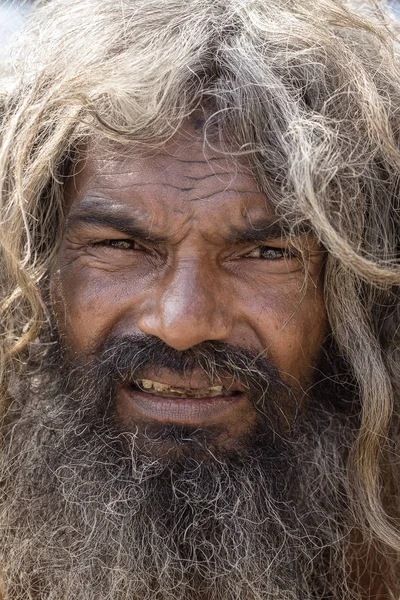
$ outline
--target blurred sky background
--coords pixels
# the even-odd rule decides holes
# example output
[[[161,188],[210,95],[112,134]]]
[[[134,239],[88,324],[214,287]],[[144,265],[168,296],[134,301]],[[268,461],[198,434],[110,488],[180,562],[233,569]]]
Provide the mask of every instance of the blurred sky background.
[[[12,43],[12,38],[18,31],[24,22],[27,16],[32,9],[32,4],[30,0],[0,0],[0,60],[4,60],[10,44]]]
[[[12,34],[20,28],[23,23],[25,18],[32,9],[32,2],[29,0],[0,0],[0,27],[1,43],[6,43]]]
[[[400,18],[400,1],[398,0],[392,0],[390,3],[392,9],[398,18]]]

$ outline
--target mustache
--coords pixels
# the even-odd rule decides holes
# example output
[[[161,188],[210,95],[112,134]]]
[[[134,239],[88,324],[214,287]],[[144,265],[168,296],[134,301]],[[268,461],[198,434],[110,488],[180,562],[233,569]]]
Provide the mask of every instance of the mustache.
[[[282,379],[279,371],[274,362],[258,351],[218,341],[207,341],[184,351],[179,351],[169,346],[157,337],[140,334],[109,337],[99,349],[77,359],[70,359],[60,339],[58,343],[59,353],[52,350],[53,366],[64,371],[67,388],[74,389],[91,384],[104,390],[108,388],[112,392],[119,384],[123,384],[150,372],[156,374],[161,370],[185,378],[202,371],[211,385],[228,378],[246,390],[254,404],[261,404],[268,401],[269,409],[282,398],[296,397],[294,391]]]
[[[103,346],[95,359],[95,367],[107,374],[116,382],[129,380],[132,376],[137,377],[148,370],[156,373],[161,370],[168,370],[171,374],[189,378],[195,372],[202,371],[211,382],[217,381],[223,377],[229,376],[249,389],[257,388],[263,390],[271,386],[282,391],[288,392],[289,387],[282,379],[278,369],[271,360],[267,359],[259,352],[221,342],[207,341],[184,351],[179,351],[169,346],[155,336],[141,335],[126,335],[110,338]]]

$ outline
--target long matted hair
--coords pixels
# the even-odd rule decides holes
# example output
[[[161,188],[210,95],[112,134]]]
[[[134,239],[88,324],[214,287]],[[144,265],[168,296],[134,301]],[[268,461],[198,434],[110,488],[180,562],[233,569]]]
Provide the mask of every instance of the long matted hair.
[[[361,399],[360,429],[350,456],[348,490],[365,542],[384,550],[394,569],[400,552],[399,405],[399,335],[400,105],[400,70],[395,39],[382,15],[367,4],[364,17],[336,0],[119,0],[53,0],[40,6],[14,72],[4,77],[0,160],[1,260],[0,283],[0,404],[6,413],[11,379],[23,366],[25,349],[39,334],[47,315],[39,288],[55,256],[63,226],[63,185],[74,161],[91,138],[100,137],[145,148],[158,146],[175,133],[193,112],[206,105],[209,125],[217,124],[225,140],[250,162],[260,186],[293,231],[310,226],[327,251],[325,292],[330,328],[337,347],[346,359]]]

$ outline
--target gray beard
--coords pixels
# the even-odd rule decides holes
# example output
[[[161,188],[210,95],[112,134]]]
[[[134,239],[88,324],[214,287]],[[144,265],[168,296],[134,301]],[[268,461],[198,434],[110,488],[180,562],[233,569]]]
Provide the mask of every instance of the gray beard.
[[[344,488],[346,455],[353,436],[352,417],[331,409],[326,397],[312,400],[307,410],[299,417],[294,431],[263,436],[264,421],[234,453],[217,455],[207,433],[170,426],[161,431],[124,432],[116,428],[107,409],[113,398],[103,393],[103,407],[93,389],[76,381],[73,391],[65,392],[65,375],[51,367],[49,376],[42,364],[40,371],[26,376],[3,430],[3,452],[0,459],[0,559],[9,600],[68,600],[272,600],[341,599],[348,597],[346,555],[349,534],[354,524]],[[185,449],[181,457],[157,457],[144,449],[165,443],[165,439]],[[326,394],[326,386],[318,394]]]

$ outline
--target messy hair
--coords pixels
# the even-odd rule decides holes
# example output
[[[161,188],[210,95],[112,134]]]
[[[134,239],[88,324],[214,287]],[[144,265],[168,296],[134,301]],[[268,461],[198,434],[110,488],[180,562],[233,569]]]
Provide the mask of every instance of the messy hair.
[[[13,73],[4,79],[0,160],[0,256],[2,263],[0,278],[0,402],[5,415],[10,394],[10,380],[22,369],[28,345],[37,338],[47,317],[41,289],[58,248],[64,220],[63,186],[77,159],[90,141],[98,137],[134,147],[138,152],[165,143],[200,107],[206,111],[206,128],[217,127],[231,154],[245,155],[261,188],[293,233],[310,227],[327,252],[324,287],[331,339],[345,361],[360,400],[360,427],[349,458],[347,490],[366,546],[377,549],[394,571],[400,552],[400,485],[396,456],[399,433],[399,272],[400,76],[396,40],[384,17],[371,4],[363,17],[336,0],[143,0],[54,0],[39,7]]]

